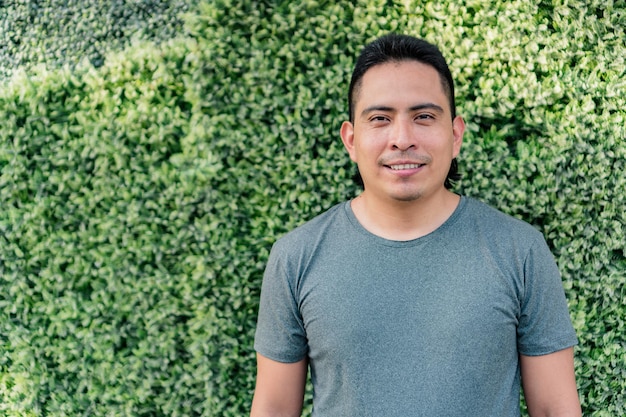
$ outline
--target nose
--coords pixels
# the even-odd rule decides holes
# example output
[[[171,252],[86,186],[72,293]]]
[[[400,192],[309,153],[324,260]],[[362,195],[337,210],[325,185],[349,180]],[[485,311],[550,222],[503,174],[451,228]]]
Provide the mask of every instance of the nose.
[[[396,150],[405,151],[411,148],[416,146],[416,143],[412,127],[412,123],[410,121],[399,119],[401,120],[396,120],[396,122],[392,133],[393,135],[391,143],[392,147]]]

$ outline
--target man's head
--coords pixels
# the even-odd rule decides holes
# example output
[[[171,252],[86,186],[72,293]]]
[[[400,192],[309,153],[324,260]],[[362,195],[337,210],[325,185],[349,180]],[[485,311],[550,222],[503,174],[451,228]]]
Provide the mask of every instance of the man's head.
[[[456,110],[454,98],[454,85],[451,73],[445,59],[437,47],[423,40],[406,35],[390,34],[377,39],[366,46],[358,58],[352,76],[349,88],[349,113],[350,121],[354,123],[354,111],[360,90],[361,82],[364,74],[371,68],[385,63],[407,61],[413,60],[433,67],[439,74],[442,86],[449,100],[452,118],[456,117]]]
[[[445,59],[437,47],[423,40],[406,35],[390,34],[380,38],[365,46],[357,60],[352,76],[349,89],[349,115],[351,124],[355,123],[355,112],[361,98],[364,75],[373,68],[384,66],[388,64],[400,64],[404,62],[416,62],[432,68],[437,73],[441,90],[447,99],[449,114],[453,122],[456,117],[456,110],[454,96],[454,85],[451,73]],[[454,157],[450,163],[449,170],[444,182],[445,188],[450,189],[455,181],[460,179],[457,168],[457,161]],[[363,185],[361,175],[357,174],[356,180]]]

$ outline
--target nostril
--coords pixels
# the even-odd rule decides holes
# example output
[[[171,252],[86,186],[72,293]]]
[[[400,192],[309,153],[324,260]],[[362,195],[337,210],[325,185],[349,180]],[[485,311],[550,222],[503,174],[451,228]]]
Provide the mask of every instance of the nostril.
[[[412,143],[409,143],[403,144],[399,141],[395,142],[392,144],[393,149],[403,150],[407,150],[415,147],[416,146]]]

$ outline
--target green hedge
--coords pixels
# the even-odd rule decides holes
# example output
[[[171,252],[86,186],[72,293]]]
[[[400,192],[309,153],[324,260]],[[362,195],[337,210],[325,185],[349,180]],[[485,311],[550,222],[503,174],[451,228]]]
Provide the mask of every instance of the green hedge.
[[[179,34],[183,25],[182,14],[195,4],[197,0],[100,0],[96,1],[74,0],[0,0],[0,32],[2,39],[0,46],[0,78],[6,78],[19,69],[28,69],[38,65],[60,67],[67,65],[73,67],[85,59],[98,68],[103,64],[106,53],[113,49],[121,49],[129,44],[132,39],[146,39],[158,42],[165,41]]]
[[[576,350],[576,370],[585,416],[618,416],[626,414],[626,290],[626,213],[625,45],[626,9],[625,1],[498,1],[477,0],[437,2],[213,0],[191,6],[179,37],[161,43],[135,42],[122,52],[109,54],[100,68],[84,63],[71,70],[40,67],[11,77],[0,91],[0,300],[0,414],[10,416],[241,416],[247,413],[254,385],[255,365],[252,345],[262,272],[272,243],[286,231],[359,191],[350,180],[354,170],[338,138],[339,125],[347,116],[346,91],[354,58],[364,43],[385,32],[396,31],[422,36],[442,46],[457,81],[459,112],[466,117],[468,132],[459,162],[465,176],[456,188],[536,225],[545,235],[559,263],[580,345]]]

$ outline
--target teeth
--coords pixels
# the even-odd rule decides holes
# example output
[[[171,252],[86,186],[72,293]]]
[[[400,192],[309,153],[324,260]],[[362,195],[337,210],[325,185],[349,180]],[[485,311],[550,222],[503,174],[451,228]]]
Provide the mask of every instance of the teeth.
[[[398,165],[390,165],[389,167],[394,170],[398,170],[413,169],[421,167],[424,164],[402,164]]]

